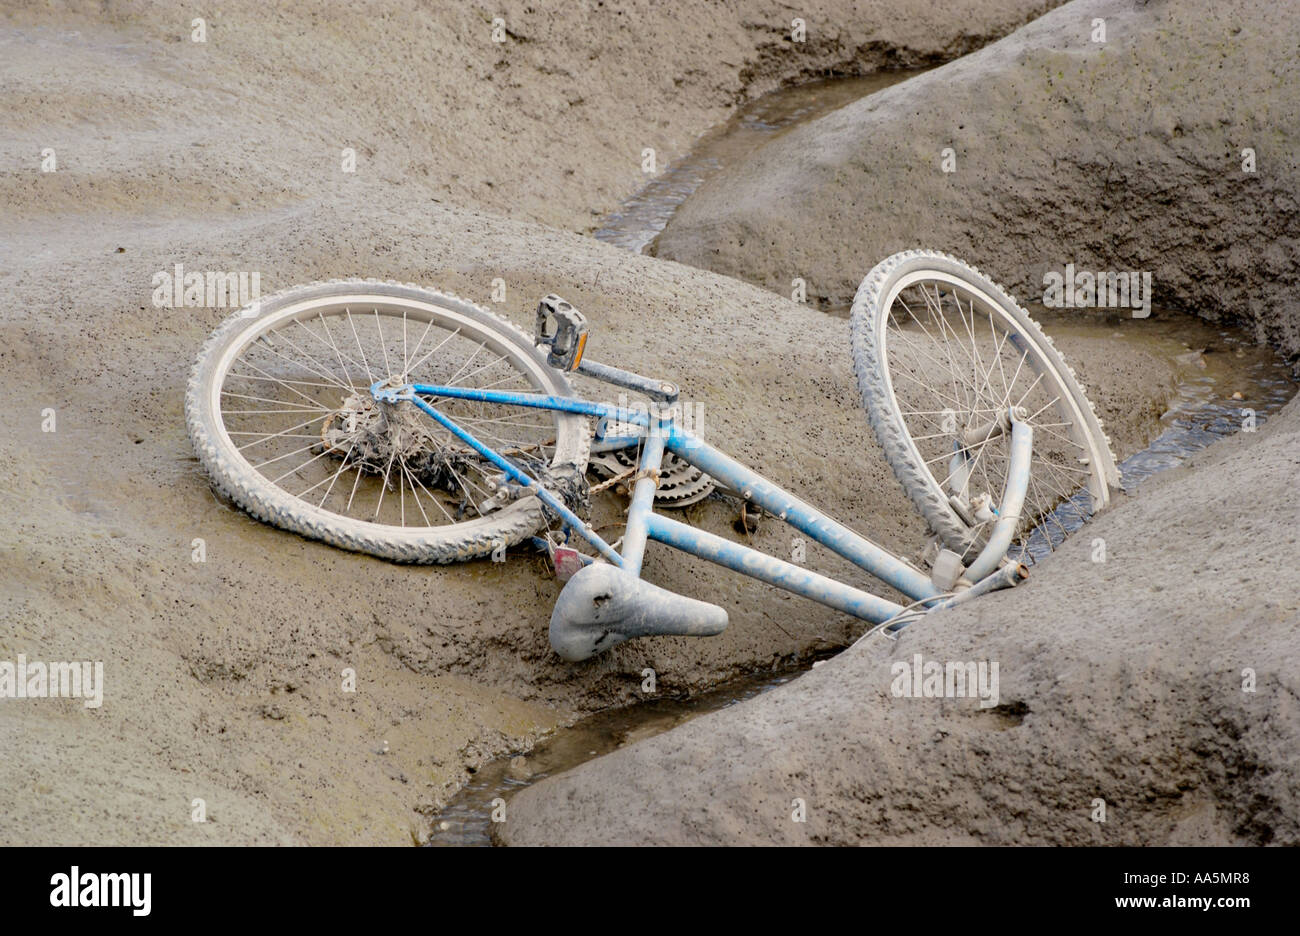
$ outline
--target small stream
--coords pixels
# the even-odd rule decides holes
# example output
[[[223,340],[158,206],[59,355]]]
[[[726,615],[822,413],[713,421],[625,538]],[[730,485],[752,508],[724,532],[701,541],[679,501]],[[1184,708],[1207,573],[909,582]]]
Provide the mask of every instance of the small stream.
[[[435,821],[428,844],[432,846],[489,846],[493,810],[518,790],[598,756],[671,729],[695,717],[739,703],[790,681],[805,672],[805,666],[755,674],[729,681],[708,692],[689,697],[662,698],[591,715],[539,743],[530,753],[500,758],[479,769]]]
[[[1196,316],[1157,310],[1144,320],[1121,315],[1087,316],[1036,309],[1032,313],[1047,334],[1057,337],[1107,338],[1148,353],[1167,362],[1174,371],[1176,384],[1160,419],[1160,433],[1144,448],[1119,462],[1122,489],[1130,494],[1154,474],[1180,465],[1216,441],[1241,430],[1252,420],[1257,431],[1296,394],[1297,386],[1285,361],[1273,349],[1256,344],[1248,333],[1240,329],[1213,325]],[[1052,514],[1053,522],[1040,525],[1026,544],[1020,559],[1030,565],[1045,558],[1064,538],[1085,524],[1090,512],[1090,498],[1084,492],[1074,501],[1062,503]]]
[[[1163,430],[1145,448],[1120,463],[1123,488],[1130,493],[1150,476],[1182,464],[1218,439],[1242,430],[1248,408],[1259,428],[1291,399],[1298,388],[1282,358],[1240,329],[1211,325],[1198,317],[1156,310],[1147,320],[1113,316],[1073,316],[1034,311],[1048,335],[1104,337],[1134,345],[1172,364],[1177,382],[1160,422]],[[479,769],[434,822],[429,845],[489,845],[493,808],[524,787],[636,741],[667,731],[697,716],[742,702],[796,678],[807,667],[743,677],[691,698],[659,699],[590,716],[540,742],[528,755],[505,756]],[[594,233],[595,238],[641,254],[646,251],[680,205],[711,175],[725,171],[764,143],[801,124],[921,72],[900,69],[859,78],[829,80],[778,91],[752,103],[727,122],[703,135],[694,150],[631,198]],[[1068,503],[1057,508],[1056,517],[1068,532],[1080,527],[1087,512]],[[1049,543],[1031,538],[1024,559],[1031,564],[1051,551]],[[846,315],[848,310],[832,309],[827,314]]]
[[[682,203],[711,175],[737,164],[754,150],[798,125],[816,118],[929,69],[887,69],[867,76],[817,81],[773,92],[747,105],[729,120],[703,134],[688,154],[655,178],[606,219],[593,236],[599,240],[643,254]]]

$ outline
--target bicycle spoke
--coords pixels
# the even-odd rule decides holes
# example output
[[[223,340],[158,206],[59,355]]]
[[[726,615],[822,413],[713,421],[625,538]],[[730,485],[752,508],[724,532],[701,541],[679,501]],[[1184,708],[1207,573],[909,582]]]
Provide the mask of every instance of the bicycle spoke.
[[[402,528],[459,523],[479,515],[480,504],[498,504],[486,486],[501,470],[410,404],[376,401],[369,389],[378,380],[418,381],[473,389],[514,388],[514,392],[532,394],[544,392],[536,377],[518,363],[518,352],[487,331],[469,330],[459,321],[368,302],[358,312],[343,303],[331,309],[316,307],[276,321],[246,343],[230,365],[220,392],[220,415],[235,446],[270,483],[314,508],[345,517]],[[547,466],[557,443],[557,421],[570,415],[490,401],[447,398],[437,404],[458,426],[531,471]]]
[[[1058,386],[1049,379],[1050,369],[1002,314],[956,284],[921,279],[896,294],[882,321],[889,334],[884,347],[897,410],[925,468],[943,493],[960,480],[964,499],[987,493],[994,508],[1001,502],[1008,478],[1010,433],[1005,426],[979,442],[964,444],[971,431],[995,421],[1015,407],[1035,432],[1021,529],[1029,530],[1038,522],[1050,522],[1054,538],[1060,519],[1053,513],[1093,480],[1074,420],[1070,418]],[[971,530],[975,543],[988,532],[989,521],[976,521]]]
[[[359,337],[349,308],[345,313],[347,319],[361,356],[363,366],[366,372],[368,381],[373,384],[374,378],[365,355],[364,348]]]

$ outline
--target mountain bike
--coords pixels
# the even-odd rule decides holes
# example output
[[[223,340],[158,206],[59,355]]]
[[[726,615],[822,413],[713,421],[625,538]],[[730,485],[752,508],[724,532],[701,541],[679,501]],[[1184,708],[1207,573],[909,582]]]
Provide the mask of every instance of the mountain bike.
[[[331,545],[400,562],[441,564],[496,555],[526,540],[546,550],[565,582],[550,618],[551,645],[564,660],[583,660],[631,638],[655,635],[715,635],[728,625],[726,609],[652,585],[640,576],[648,542],[661,543],[890,629],[1026,578],[1025,549],[1036,540],[1050,548],[1106,502],[1119,477],[1104,429],[1075,374],[1025,310],[987,276],[946,254],[916,250],[890,256],[864,278],[850,313],[856,379],[870,425],[892,469],[934,534],[925,561],[908,562],[705,442],[684,423],[678,385],[594,361],[586,354],[592,337],[585,314],[555,294],[540,301],[531,337],[506,319],[463,298],[410,285],[345,279],[297,287],[252,303],[222,324],[201,349],[187,388],[186,419],[194,449],[216,488],[255,518]],[[656,511],[710,497],[720,486],[750,509],[772,515],[889,585],[907,604],[861,589]],[[619,481],[630,497],[623,533],[612,545],[585,518],[592,489],[590,469],[604,474],[596,490]],[[604,403],[573,393],[571,373],[619,388],[634,402]]]

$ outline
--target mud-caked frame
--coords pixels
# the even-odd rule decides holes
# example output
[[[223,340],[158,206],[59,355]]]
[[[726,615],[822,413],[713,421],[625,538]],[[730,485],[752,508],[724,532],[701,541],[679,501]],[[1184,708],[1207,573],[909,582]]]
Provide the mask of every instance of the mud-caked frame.
[[[658,542],[875,624],[901,625],[919,613],[936,610],[1018,582],[1027,575],[1024,567],[1005,558],[1018,520],[1028,481],[1033,429],[1012,409],[1005,415],[1011,436],[1010,468],[997,523],[978,557],[965,570],[969,587],[953,595],[940,590],[928,575],[745,466],[680,425],[677,386],[585,359],[588,331],[584,316],[557,296],[547,296],[539,306],[534,341],[548,350],[548,364],[562,371],[580,374],[645,395],[656,403],[651,407],[620,406],[573,397],[414,383],[397,385],[379,380],[370,389],[376,400],[388,404],[411,403],[497,468],[519,496],[534,496],[617,571],[617,580],[639,594],[618,615],[625,630],[612,641],[656,633],[715,633],[726,625],[725,611],[711,622],[691,624],[692,612],[715,607],[675,596],[655,587],[638,584],[647,542]],[[621,547],[617,551],[567,505],[561,496],[433,405],[437,399],[456,399],[576,414],[597,419],[593,444],[605,449],[641,445]],[[906,606],[709,532],[657,514],[653,508],[657,479],[666,453],[671,453],[794,529],[853,563],[911,600]],[[964,458],[965,444],[954,438],[954,458]],[[602,622],[598,613],[593,626],[616,628],[613,619]],[[584,556],[585,571],[598,563]],[[575,651],[568,656],[581,659],[589,653]],[[565,586],[572,589],[582,573]],[[557,622],[552,618],[552,643]]]

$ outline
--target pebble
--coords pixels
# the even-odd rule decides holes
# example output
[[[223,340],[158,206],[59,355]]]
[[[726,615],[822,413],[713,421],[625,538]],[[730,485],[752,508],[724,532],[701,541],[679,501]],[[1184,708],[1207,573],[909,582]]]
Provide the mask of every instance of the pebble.
[[[515,779],[523,780],[531,777],[533,773],[527,762],[526,758],[522,755],[517,755],[509,760],[508,771],[509,776]]]

